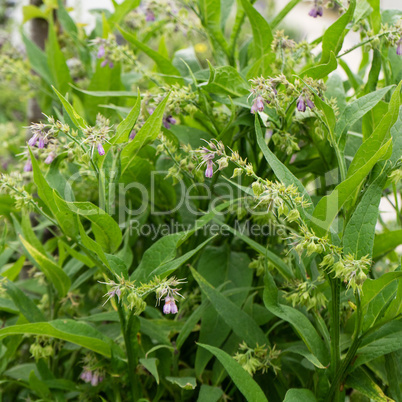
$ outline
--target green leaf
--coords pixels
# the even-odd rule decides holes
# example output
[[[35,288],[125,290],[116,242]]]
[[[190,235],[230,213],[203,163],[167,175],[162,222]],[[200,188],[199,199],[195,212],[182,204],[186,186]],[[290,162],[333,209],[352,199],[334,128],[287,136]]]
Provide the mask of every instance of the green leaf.
[[[393,250],[402,243],[402,229],[397,230],[389,231],[376,235],[374,240],[373,257],[374,259]]]
[[[247,236],[242,234],[241,232],[234,229],[227,225],[224,225],[223,229],[232,233],[236,236],[242,240],[256,251],[263,255],[276,267],[278,271],[284,278],[289,279],[294,277],[293,273],[288,266],[284,263],[282,259],[274,253],[267,249],[269,248],[261,245]]]
[[[265,306],[269,311],[278,317],[290,323],[296,332],[300,337],[309,350],[319,361],[323,366],[327,366],[329,359],[328,352],[323,341],[310,321],[303,313],[296,309],[285,305],[279,304],[278,297],[278,291],[274,281],[269,271],[266,271],[264,279],[265,289],[264,287],[263,299]]]
[[[221,29],[221,0],[200,0],[198,2],[201,21],[203,25],[206,29],[211,39],[212,45],[218,44],[227,55],[229,54],[229,51],[227,43]]]
[[[311,215],[314,207],[312,202],[310,196],[306,190],[303,185],[293,174],[274,154],[268,147],[264,140],[258,115],[256,113],[255,122],[255,126],[257,141],[260,148],[263,154],[269,165],[272,169],[278,179],[286,186],[292,185],[296,186],[300,194],[300,195],[304,197],[306,201],[310,203],[306,208],[306,212]]]
[[[400,100],[400,94],[402,85],[402,81],[395,90],[391,98],[387,114],[383,118],[372,134],[365,140],[356,153],[348,170],[347,177],[352,175],[370,160],[375,151],[379,149],[385,142],[389,140],[391,127],[396,123],[399,114]]]
[[[356,0],[351,0],[349,8],[345,14],[344,14],[328,28],[326,30],[323,36],[322,45],[322,55],[321,59],[320,64],[325,64],[329,62],[331,55],[333,51],[336,56],[339,52],[341,50],[344,38],[347,32],[346,27],[348,23],[352,20],[354,12],[356,5]]]
[[[33,42],[22,32],[22,37],[25,47],[30,64],[33,70],[37,72],[50,86],[53,82],[51,74],[48,63],[47,55]]]
[[[355,210],[344,231],[343,243],[344,253],[347,254],[352,254],[357,260],[367,255],[371,259],[374,242],[375,230],[379,212],[378,208],[381,200],[383,187],[386,181],[387,177],[386,173],[378,177],[368,188],[365,192],[360,202]]]
[[[23,18],[23,22],[21,23],[25,24],[28,21],[34,18],[41,18],[46,20],[47,18],[46,14],[40,10],[41,9],[33,5],[27,5],[22,7]]]
[[[3,284],[4,288],[12,299],[16,307],[21,314],[30,322],[39,322],[46,321],[46,318],[36,305],[31,298],[30,298],[11,281],[5,281]]]
[[[347,129],[355,124],[359,120],[368,112],[376,106],[381,100],[389,91],[389,90],[395,86],[392,85],[378,90],[361,97],[354,101],[348,104],[339,118],[335,130],[335,132],[338,142],[340,141],[342,136]]]
[[[311,363],[318,368],[322,369],[326,369],[326,367],[322,365],[318,359],[311,353],[308,350],[306,346],[301,344],[302,345],[292,345],[286,348],[287,349],[283,352],[289,353],[288,352],[297,354],[304,357]]]
[[[137,120],[140,113],[141,107],[141,97],[138,89],[138,96],[135,104],[125,119],[118,125],[116,131],[116,135],[109,141],[113,144],[117,144],[126,142],[129,140],[129,136]]]
[[[66,295],[71,285],[70,279],[63,270],[46,256],[41,253],[37,250],[30,244],[24,239],[20,235],[21,242],[28,252],[37,263],[39,268],[44,273],[47,278],[55,287],[60,296],[62,297]]]
[[[210,92],[215,94],[228,95],[234,97],[240,97],[245,95],[249,93],[250,89],[250,85],[244,79],[237,71],[236,69],[230,66],[225,66],[214,68],[209,63],[210,69],[210,75],[209,80],[206,85],[205,83],[199,84],[200,87]]]
[[[14,263],[9,265],[5,265],[1,268],[0,269],[0,275],[10,280],[10,281],[14,281],[18,276],[25,262],[25,258],[26,257],[22,256]]]
[[[258,59],[271,52],[271,44],[273,40],[273,36],[270,25],[260,13],[250,4],[249,0],[241,0],[241,4],[249,19],[253,33],[254,45],[253,49],[255,58]]]
[[[392,353],[385,355],[385,365],[387,377],[389,385],[389,392],[390,394],[396,402],[402,402],[402,385],[399,379],[400,375],[402,371],[402,349],[401,351]]]
[[[328,76],[332,71],[336,70],[338,65],[336,57],[332,51],[331,50],[329,59],[327,63],[314,66],[306,70],[301,73],[302,76],[307,76],[317,80]]]
[[[111,24],[119,24],[129,12],[135,9],[139,6],[140,2],[140,0],[125,0],[119,4],[115,4],[115,9],[108,21]]]
[[[320,236],[325,234],[329,229],[333,221],[344,204],[360,185],[376,163],[387,156],[392,145],[392,141],[391,139],[372,154],[369,160],[352,175],[342,182],[328,195],[321,198],[314,211],[312,221],[316,233]]]
[[[16,325],[0,329],[0,338],[12,335],[30,335],[47,336],[71,342],[107,357],[111,357],[111,340],[92,327],[87,324],[68,319],[62,319],[54,321]]]
[[[372,401],[383,402],[391,402],[390,398],[385,395],[382,390],[370,377],[364,369],[360,368],[347,376],[346,381],[346,387],[355,389],[367,397]]]
[[[132,45],[137,48],[141,50],[149,56],[156,63],[157,67],[165,81],[169,84],[182,84],[183,80],[180,76],[179,70],[172,64],[170,60],[164,57],[164,56],[150,48],[141,41],[137,40],[135,36],[119,28],[119,30],[124,38]]]
[[[239,390],[244,396],[248,402],[268,402],[268,400],[259,386],[250,375],[242,368],[240,364],[224,351],[209,345],[198,343],[199,346],[204,348],[216,356],[216,357],[224,367],[236,386]]]
[[[56,94],[61,102],[68,115],[77,128],[82,127],[80,128],[84,128],[88,125],[87,124],[83,118],[78,114],[72,106],[56,88],[52,86],[53,89]]]
[[[139,359],[139,361],[145,368],[145,369],[149,371],[155,379],[157,383],[158,385],[159,383],[159,376],[157,368],[157,363],[158,365],[159,361],[157,358],[143,358]]]
[[[364,282],[362,290],[361,303],[361,308],[364,309],[369,303],[373,301],[376,295],[378,294],[387,286],[393,281],[398,280],[402,277],[402,272],[390,272],[383,275],[377,279],[368,279]]]
[[[161,127],[164,113],[165,109],[169,96],[168,94],[164,99],[158,106],[152,114],[138,132],[133,140],[125,146],[121,153],[122,176],[136,156],[139,150],[148,143],[152,142],[156,139],[159,134]]]
[[[199,245],[194,249],[181,256],[176,259],[163,264],[157,268],[152,271],[148,276],[147,281],[151,280],[152,278],[156,276],[164,278],[170,275],[177,269],[186,262],[197,253],[211,241],[215,237],[211,237]]]
[[[258,343],[260,346],[268,343],[268,341],[261,329],[252,318],[235,304],[224,296],[207,282],[198,272],[191,268],[192,275],[198,283],[201,289],[207,297],[215,309],[228,326],[243,340],[250,346],[255,347]]]
[[[132,97],[137,98],[138,96],[138,92],[132,91],[121,91],[117,90],[103,91],[99,91],[101,90],[95,91],[82,89],[72,84],[70,84],[71,87],[76,90],[90,96],[95,97],[99,97],[103,98],[108,97]]]
[[[373,333],[363,338],[363,341],[361,346],[356,353],[357,358],[352,367],[356,368],[381,356],[397,351],[402,348],[402,320],[394,320],[384,325]]]
[[[195,377],[172,377],[168,376],[164,378],[173,384],[177,385],[181,388],[187,390],[191,390],[195,389],[197,385]]]
[[[55,87],[64,94],[68,91],[69,87],[69,83],[72,82],[69,69],[66,63],[65,57],[60,48],[56,34],[54,25],[53,18],[49,18],[48,36],[48,40],[46,46],[46,50],[49,69],[52,75],[54,84]]]
[[[218,402],[224,394],[222,389],[218,387],[215,387],[203,384],[201,386],[197,402]]]
[[[122,235],[119,226],[113,218],[100,208],[89,202],[68,202],[64,200],[54,191],[54,196],[56,203],[59,207],[62,205],[70,210],[73,214],[82,216],[89,220],[92,224],[92,229],[95,236],[96,240],[106,252],[112,251],[112,253],[116,251],[122,242]]]
[[[75,39],[78,35],[78,29],[74,21],[69,14],[64,6],[63,2],[62,0],[58,0],[58,6],[57,13],[58,19],[66,32],[70,35]]]
[[[306,389],[302,389],[290,388],[286,393],[285,398],[283,402],[316,402],[316,399],[314,395],[310,390]]]
[[[185,236],[185,232],[180,232],[164,236],[149,247],[145,252],[140,263],[131,276],[131,280],[135,280],[139,282],[145,282],[152,272],[153,271],[162,265],[174,259],[176,255],[176,250],[179,245],[181,239]]]

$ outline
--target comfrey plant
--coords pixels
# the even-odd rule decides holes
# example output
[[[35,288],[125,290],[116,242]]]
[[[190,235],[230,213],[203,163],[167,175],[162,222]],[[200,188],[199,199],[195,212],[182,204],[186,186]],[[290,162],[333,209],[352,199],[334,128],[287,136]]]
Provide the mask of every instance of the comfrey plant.
[[[380,1],[288,1],[275,16],[248,0],[125,1],[113,3],[114,11],[94,10],[96,21],[93,31],[74,21],[62,1],[24,7],[24,23],[31,18],[46,20],[47,36],[44,51],[36,41],[40,35],[22,34],[26,53],[0,43],[0,160],[0,376],[1,400],[86,401],[271,401],[341,402],[361,400],[400,401],[402,276],[401,255],[402,100],[401,96],[402,10],[382,10]],[[306,16],[309,25],[331,18],[323,35],[307,43],[302,27],[289,30],[287,14],[293,10]]]

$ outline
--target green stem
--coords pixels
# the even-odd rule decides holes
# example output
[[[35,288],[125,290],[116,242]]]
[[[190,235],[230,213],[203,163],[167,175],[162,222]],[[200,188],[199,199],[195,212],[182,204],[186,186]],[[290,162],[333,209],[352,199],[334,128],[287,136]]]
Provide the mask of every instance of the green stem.
[[[126,348],[127,357],[128,361],[128,381],[130,385],[131,391],[131,396],[132,402],[139,400],[138,380],[136,377],[136,366],[137,364],[131,338],[132,336],[131,331],[132,325],[132,321],[134,317],[133,311],[129,313],[128,323],[124,311],[116,296],[115,298],[118,309],[119,318]]]
[[[276,16],[270,23],[271,29],[274,29],[286,16],[300,1],[301,0],[291,0]]]
[[[331,326],[330,330],[331,340],[331,362],[332,370],[334,374],[339,370],[340,362],[340,280],[329,275],[332,296],[331,307]]]
[[[358,292],[356,295],[356,303],[357,307],[356,314],[357,315],[356,320],[354,338],[352,345],[349,349],[347,354],[341,365],[337,370],[329,391],[325,400],[329,402],[333,399],[331,399],[334,393],[339,392],[339,387],[345,377],[346,373],[352,362],[360,345],[362,337],[359,336],[361,327],[362,318],[362,314],[360,298],[360,294]]]

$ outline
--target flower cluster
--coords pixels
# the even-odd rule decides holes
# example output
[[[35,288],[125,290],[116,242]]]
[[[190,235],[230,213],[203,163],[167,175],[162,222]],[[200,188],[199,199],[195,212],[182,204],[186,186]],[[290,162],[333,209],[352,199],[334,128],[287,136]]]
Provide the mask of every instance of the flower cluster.
[[[276,361],[280,358],[281,351],[276,349],[276,344],[272,348],[270,347],[266,348],[265,345],[259,346],[258,345],[254,348],[251,348],[244,342],[239,345],[239,351],[234,355],[234,359],[251,375],[254,375],[259,369],[263,373],[267,372],[269,368],[272,368],[275,374],[281,369]]]
[[[43,359],[47,359],[54,354],[54,350],[52,344],[51,346],[52,340],[52,338],[37,336],[35,342],[30,345],[30,349],[29,350],[31,354],[35,359],[36,360]]]
[[[100,367],[101,365],[93,355],[89,354],[84,359],[84,364],[82,373],[80,375],[80,379],[86,383],[90,383],[94,387],[95,387],[104,380],[105,376],[104,370]]]
[[[308,280],[303,282],[299,281],[292,283],[287,284],[292,290],[287,293],[285,297],[287,301],[291,303],[293,307],[298,306],[305,306],[307,310],[314,309],[320,310],[321,308],[325,308],[327,301],[325,296],[320,289],[316,288],[320,283],[315,282]]]
[[[322,0],[314,0],[314,5],[312,9],[310,10],[309,15],[310,16],[314,18],[317,18],[318,16],[322,17],[323,15],[323,13]]]
[[[0,191],[10,195],[14,198],[17,208],[28,207],[33,203],[33,199],[30,193],[27,192],[23,184],[23,178],[21,174],[14,172],[10,174],[0,174]]]
[[[146,308],[146,302],[143,300],[151,293],[155,293],[158,306],[163,298],[164,304],[163,310],[164,314],[176,314],[178,310],[176,303],[178,296],[184,298],[179,292],[180,290],[179,286],[186,282],[184,280],[173,277],[166,279],[160,279],[156,277],[150,282],[136,286],[135,281],[126,280],[122,275],[121,277],[117,276],[117,281],[99,282],[110,287],[109,291],[103,296],[107,297],[105,304],[114,297],[117,297],[119,303],[122,303],[136,315],[140,315]]]
[[[214,171],[214,166],[218,163],[218,169],[221,170],[228,166],[228,162],[229,158],[225,154],[225,145],[221,142],[212,142],[207,143],[210,148],[203,147],[198,151],[201,157],[201,162],[199,166],[206,165],[205,176],[207,178],[212,178]],[[217,157],[221,157],[216,160],[216,164],[214,161]]]
[[[371,261],[367,256],[362,257],[361,259],[357,260],[351,255],[343,256],[339,256],[336,263],[333,255],[327,255],[323,260],[321,264],[322,267],[326,267],[329,271],[333,273],[336,278],[339,278],[346,284],[347,288],[352,288],[355,293],[357,290],[361,290],[363,284],[367,278],[366,272],[370,269]]]
[[[104,142],[108,143],[109,135],[111,129],[109,120],[98,113],[95,126],[87,126],[83,131],[85,138],[81,143],[89,143],[91,150],[91,156],[93,156],[94,150],[96,148],[100,156],[106,155],[103,146]]]
[[[109,66],[109,68],[113,68],[115,64],[123,60],[123,59],[131,64],[135,61],[135,57],[133,53],[127,45],[118,45],[115,37],[113,34],[109,34],[108,38],[97,38],[92,40],[92,44],[97,50],[96,57],[102,60],[101,67]]]

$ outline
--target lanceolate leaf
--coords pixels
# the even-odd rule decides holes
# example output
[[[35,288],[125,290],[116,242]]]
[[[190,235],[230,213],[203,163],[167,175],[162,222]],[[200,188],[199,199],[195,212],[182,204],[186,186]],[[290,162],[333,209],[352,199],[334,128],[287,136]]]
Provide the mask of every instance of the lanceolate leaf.
[[[323,235],[328,231],[332,223],[339,211],[348,199],[362,183],[362,182],[376,163],[387,155],[392,146],[392,141],[391,139],[373,153],[367,163],[362,166],[352,175],[342,182],[334,189],[330,195],[323,197],[317,205],[314,211],[312,220],[316,234]]]
[[[192,274],[198,283],[201,289],[207,297],[218,313],[228,326],[231,327],[234,332],[251,347],[255,347],[257,345],[263,345],[268,343],[268,340],[260,328],[256,323],[249,315],[239,308],[236,304],[229,300],[207,282],[198,272],[193,269],[191,269]]]
[[[67,293],[71,285],[70,279],[60,267],[52,261],[46,256],[42,254],[24,239],[20,235],[20,240],[28,252],[37,263],[39,268],[41,269],[49,281],[54,285],[58,292],[60,296],[65,296]]]
[[[329,61],[331,52],[335,52],[333,53],[337,56],[342,47],[343,41],[347,31],[345,29],[348,23],[352,20],[354,12],[356,5],[356,0],[351,0],[349,8],[345,14],[343,15],[324,32],[322,43],[322,55],[320,64],[325,64]]]
[[[164,99],[158,106],[139,131],[131,142],[127,144],[121,153],[122,176],[136,156],[139,150],[146,144],[155,140],[159,134],[161,128],[164,112],[168,100],[169,94]]]
[[[3,338],[7,336],[20,334],[25,335],[30,335],[47,336],[71,342],[105,356],[110,358],[111,354],[111,340],[107,338],[95,329],[92,327],[86,324],[67,319],[54,320],[56,321],[16,325],[0,329],[0,338]]]
[[[225,352],[220,349],[204,344],[198,343],[198,345],[206,349],[213,354],[214,354],[224,367],[240,392],[242,393],[248,402],[268,402],[268,400],[259,386],[247,372],[241,367],[239,363],[235,361],[232,357]]]
[[[397,230],[389,231],[376,235],[374,241],[373,258],[376,258],[391,251],[399,245],[402,244],[402,229]]]
[[[368,187],[345,229],[343,240],[344,254],[352,254],[355,258],[359,259],[367,255],[371,258],[374,241],[375,229],[378,217],[379,211],[378,207],[382,196],[383,187],[387,178],[387,174],[385,173],[380,176]]]
[[[254,54],[257,60],[266,54],[271,52],[271,44],[273,40],[273,35],[269,24],[261,14],[250,4],[249,0],[241,0],[241,3],[250,21],[251,27],[253,32],[254,44]]]

